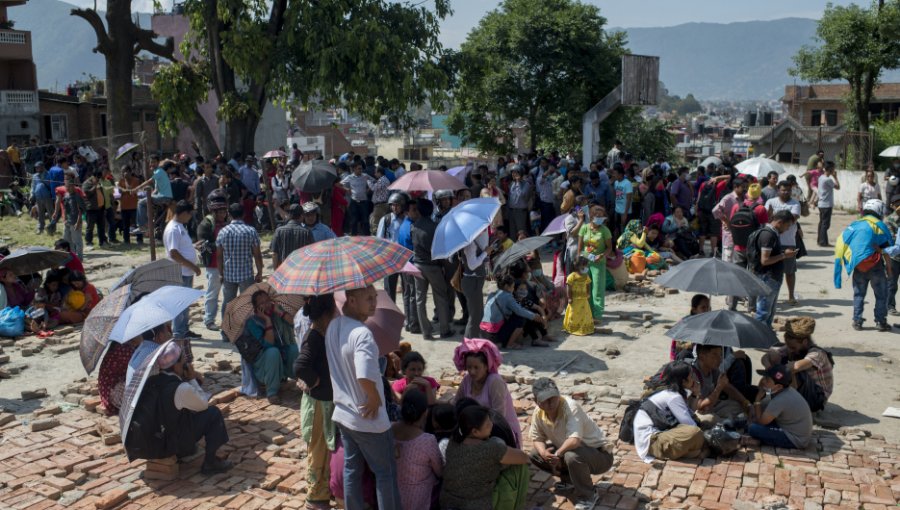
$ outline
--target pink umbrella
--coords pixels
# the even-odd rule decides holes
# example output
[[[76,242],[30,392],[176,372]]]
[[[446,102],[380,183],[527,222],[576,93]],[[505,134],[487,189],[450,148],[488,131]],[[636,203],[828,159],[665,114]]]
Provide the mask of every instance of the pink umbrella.
[[[273,150],[268,152],[262,157],[265,159],[280,158],[287,157],[287,154],[280,150]]]
[[[423,278],[421,271],[411,262],[407,262],[405,266],[400,270],[400,273],[413,275],[414,277]]]
[[[541,235],[546,236],[550,236],[558,234],[565,233],[566,229],[564,224],[565,220],[569,215],[567,214],[562,214],[553,219]]]
[[[459,180],[446,172],[435,170],[424,170],[420,171],[409,171],[389,186],[389,190],[397,190],[410,192],[415,191],[435,191],[443,189],[448,189],[457,190],[465,187],[463,183]]]
[[[371,330],[378,346],[380,355],[385,355],[398,349],[405,319],[405,315],[383,289],[377,289],[377,301],[375,314],[364,323]],[[338,309],[341,309],[346,301],[346,296],[344,291],[333,293]]]

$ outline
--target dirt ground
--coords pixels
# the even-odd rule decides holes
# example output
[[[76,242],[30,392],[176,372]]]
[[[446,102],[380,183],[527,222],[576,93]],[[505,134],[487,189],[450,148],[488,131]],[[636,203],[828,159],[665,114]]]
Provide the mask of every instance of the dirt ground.
[[[814,339],[835,354],[835,390],[827,407],[816,419],[823,427],[856,426],[884,436],[890,441],[900,441],[900,420],[880,416],[887,406],[900,406],[900,327],[889,333],[875,332],[872,311],[874,300],[870,292],[866,304],[866,330],[858,333],[851,328],[852,289],[845,275],[843,289],[833,287],[833,252],[823,249],[810,249],[810,255],[799,262],[798,289],[799,306],[790,307],[779,302],[778,313],[785,316],[808,315],[818,320]],[[560,375],[564,386],[589,381],[595,385],[616,386],[624,393],[636,393],[643,377],[654,373],[668,358],[669,339],[663,335],[667,328],[688,313],[690,294],[680,293],[659,298],[625,293],[607,295],[607,312],[611,317],[604,326],[612,328],[613,334],[579,337],[560,332],[560,320],[551,325],[551,334],[561,341],[550,348],[531,348],[505,354],[505,365],[531,367],[535,376],[549,375],[574,358]],[[86,376],[76,349],[59,355],[53,345],[23,358],[21,347],[6,346],[0,356],[9,355],[11,360],[5,366],[28,366],[10,379],[0,379],[0,408],[17,413],[26,413],[50,401],[60,401],[60,391],[73,382]],[[130,268],[149,259],[149,252],[141,258],[100,250],[87,251],[85,265],[90,279],[100,288],[106,290]],[[439,341],[425,341],[418,335],[407,335],[407,340],[428,359],[430,373],[437,374],[452,367],[452,353],[460,337]],[[192,328],[205,338],[193,344],[197,358],[230,351],[231,347],[222,343],[218,333],[206,331],[199,322]],[[612,319],[619,312],[653,313],[651,322]],[[849,215],[835,212],[831,233],[832,240],[853,218]],[[25,401],[20,400],[22,390],[46,388],[50,397]],[[815,232],[816,211],[809,217],[801,220],[805,232]],[[724,307],[724,298],[713,298],[713,309]],[[750,352],[756,366],[762,352]],[[781,296],[786,300],[787,292],[783,285]],[[195,282],[205,284],[205,276]],[[890,316],[891,323],[900,319]],[[76,331],[69,341],[77,339]]]

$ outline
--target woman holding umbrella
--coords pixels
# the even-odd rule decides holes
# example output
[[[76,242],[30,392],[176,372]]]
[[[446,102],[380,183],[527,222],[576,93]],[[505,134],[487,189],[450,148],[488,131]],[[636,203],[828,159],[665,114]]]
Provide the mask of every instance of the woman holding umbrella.
[[[578,253],[588,261],[588,266],[591,277],[591,290],[589,298],[592,315],[595,323],[599,323],[602,319],[605,306],[606,277],[606,258],[611,254],[613,246],[611,232],[605,225],[607,217],[606,209],[601,205],[594,203],[589,207],[589,223],[582,226],[578,234]]]
[[[267,290],[257,290],[251,297],[254,313],[247,321],[244,331],[262,344],[262,349],[256,359],[252,364],[254,377],[265,385],[267,396],[271,403],[279,403],[277,395],[282,381],[291,373],[291,368],[298,355],[298,346],[293,340],[293,318],[279,305],[274,304]]]

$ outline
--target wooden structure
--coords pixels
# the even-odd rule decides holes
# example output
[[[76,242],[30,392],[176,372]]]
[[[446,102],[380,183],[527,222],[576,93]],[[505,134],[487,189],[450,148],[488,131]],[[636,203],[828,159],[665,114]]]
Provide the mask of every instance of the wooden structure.
[[[599,152],[599,124],[604,120],[619,106],[642,106],[655,105],[657,101],[659,74],[659,56],[623,55],[621,69],[622,77],[621,83],[587,112],[583,115],[583,155],[582,162],[586,165],[595,160]]]

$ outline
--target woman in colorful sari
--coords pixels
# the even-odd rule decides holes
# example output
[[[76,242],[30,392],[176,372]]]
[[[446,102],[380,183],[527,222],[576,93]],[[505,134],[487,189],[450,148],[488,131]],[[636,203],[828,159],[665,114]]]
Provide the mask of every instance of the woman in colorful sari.
[[[639,220],[630,220],[617,242],[617,246],[623,253],[630,274],[645,274],[648,269],[658,269],[666,267],[664,259],[647,243],[647,235],[649,228],[643,226]]]
[[[588,261],[588,266],[591,279],[591,284],[589,300],[592,314],[595,324],[599,324],[603,317],[605,306],[605,296],[607,281],[606,262],[613,249],[612,234],[605,224],[607,219],[606,209],[601,205],[594,203],[589,208],[589,221],[582,226],[578,234],[578,253]]]

